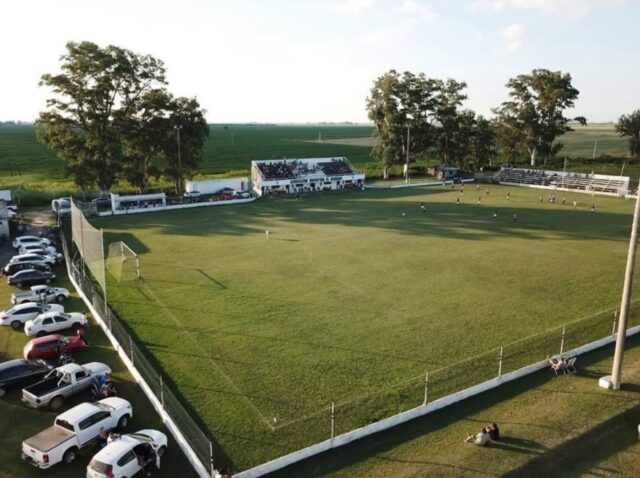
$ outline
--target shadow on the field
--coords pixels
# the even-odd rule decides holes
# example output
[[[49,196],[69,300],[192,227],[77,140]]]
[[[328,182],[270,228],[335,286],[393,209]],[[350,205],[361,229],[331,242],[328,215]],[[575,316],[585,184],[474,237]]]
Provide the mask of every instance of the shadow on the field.
[[[609,240],[626,239],[629,231],[631,214],[602,212],[598,208],[599,201],[611,200],[581,195],[577,210],[570,205],[538,203],[529,193],[523,194],[519,188],[493,187],[490,195],[467,190],[461,196],[458,189],[452,191],[441,187],[325,194],[319,193],[302,201],[290,201],[279,198],[267,198],[251,203],[231,207],[154,213],[134,220],[125,218],[103,224],[110,229],[109,240],[123,240],[137,251],[136,247],[147,250],[144,244],[136,244],[134,235],[121,231],[151,227],[161,229],[167,234],[203,236],[214,235],[264,235],[265,228],[276,222],[290,222],[295,224],[332,225],[383,229],[404,234],[445,237],[455,239],[488,240],[496,236],[508,236],[529,239],[542,238],[551,232],[559,238],[587,240],[596,238]],[[596,205],[596,213],[588,212],[593,201]],[[424,214],[419,207],[423,201],[428,211]],[[504,193],[511,191],[511,200],[505,201]],[[571,199],[579,194],[566,193]],[[456,198],[460,198],[461,204],[456,206]],[[277,227],[271,233],[279,234]],[[476,204],[479,196],[482,204]],[[515,213],[518,221],[512,220]],[[492,217],[495,209],[497,217]]]
[[[640,404],[614,416],[572,439],[564,442],[545,453],[531,460],[519,467],[503,475],[509,478],[539,476],[566,476],[567,470],[571,469],[571,476],[581,476],[589,474],[598,474],[598,464],[616,453],[638,442],[637,424],[640,420]]]
[[[474,416],[500,403],[539,387],[552,380],[562,379],[544,369],[526,377],[503,385],[499,387],[404,424],[359,440],[350,444],[316,456],[268,475],[270,478],[298,476],[313,477],[324,476],[368,459],[386,459],[382,455],[405,443],[411,442],[421,436],[447,427],[455,423],[468,420],[485,423],[493,419],[477,420]],[[546,453],[539,453],[544,447],[525,438],[510,436],[505,449],[520,453],[533,453],[538,455],[529,469],[527,463],[521,468],[525,471],[509,476],[559,476],[558,470],[568,469],[562,454],[572,452],[571,446],[561,445]],[[613,344],[580,357],[582,367],[589,366],[612,356]],[[638,416],[634,415],[631,421],[629,416],[614,417],[613,421],[621,426],[626,426],[625,435],[633,433],[633,440],[637,442],[637,426],[628,426],[640,422],[640,404],[633,409]],[[606,452],[585,458],[585,462],[596,463],[615,451],[611,447]],[[634,336],[627,341],[628,349],[640,347],[640,336]],[[590,455],[592,450],[587,439],[581,449],[582,456]],[[549,473],[544,472],[544,466],[554,466],[557,468]],[[554,453],[553,459],[545,459],[550,453]],[[532,427],[538,426],[538,422],[525,425]],[[597,441],[598,433],[594,433],[592,437]],[[501,426],[510,423],[501,421]]]
[[[118,231],[117,233],[109,233],[105,234],[105,245],[120,241],[125,243],[138,255],[150,252],[150,249],[135,235],[128,232],[122,232]],[[133,220],[124,222],[129,224],[128,228],[134,228],[138,221]]]

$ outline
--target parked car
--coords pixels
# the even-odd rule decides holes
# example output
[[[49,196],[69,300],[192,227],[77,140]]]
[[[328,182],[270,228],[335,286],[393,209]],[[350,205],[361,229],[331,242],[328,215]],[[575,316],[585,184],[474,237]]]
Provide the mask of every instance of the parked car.
[[[190,202],[194,202],[199,201],[202,197],[203,196],[201,192],[197,191],[191,191],[189,192],[184,192],[183,196],[186,201]]]
[[[94,443],[98,440],[102,429],[106,431],[125,428],[132,417],[133,413],[131,404],[126,400],[115,397],[103,399],[94,403],[82,403],[57,416],[52,426],[25,440],[22,444],[22,459],[41,469],[45,469],[60,463],[69,464],[76,460],[78,451],[84,447]]]
[[[6,276],[12,275],[21,270],[30,269],[34,269],[44,271],[51,271],[51,266],[42,262],[38,261],[39,262],[25,262],[9,263],[5,265],[2,271]]]
[[[4,311],[0,311],[0,324],[6,326],[10,326],[15,330],[20,330],[24,328],[24,324],[28,321],[34,319],[41,314],[48,312],[56,312],[60,313],[64,312],[64,306],[57,304],[46,304],[31,302],[24,302]]]
[[[236,191],[235,193],[235,197],[242,199],[251,198],[251,194],[250,192],[242,191]]]
[[[48,266],[52,267],[55,265],[56,261],[55,257],[51,257],[47,255],[36,254],[30,253],[22,254],[14,255],[9,261],[10,264],[14,263],[27,262],[31,262],[50,265]]]
[[[26,322],[24,326],[24,331],[27,336],[32,336],[41,337],[50,334],[50,333],[72,328],[78,330],[87,324],[87,319],[85,314],[74,312],[69,313],[50,311],[42,314],[33,319]]]
[[[43,247],[36,245],[27,245],[25,246],[21,246],[19,250],[19,254],[26,254],[30,253],[53,258],[57,264],[63,262],[64,256],[57,251],[55,247],[51,246]]]
[[[165,452],[168,445],[167,435],[157,430],[145,429],[135,433],[123,435],[110,443],[94,456],[87,467],[87,478],[119,478],[132,477],[143,469],[138,460],[138,456],[148,463],[154,463],[159,468],[161,459]]]
[[[7,285],[14,285],[20,288],[26,285],[43,284],[50,284],[55,278],[55,273],[48,271],[43,271],[32,269],[26,269],[15,273],[15,274],[7,277]]]
[[[57,198],[52,201],[51,206],[52,212],[58,216],[65,216],[70,214],[71,210],[71,203],[70,198]]]
[[[22,245],[31,244],[39,244],[45,246],[51,246],[50,242],[48,239],[36,236],[20,236],[15,238],[12,244],[14,249],[19,249]]]
[[[52,367],[42,360],[35,360],[15,359],[0,363],[0,397],[4,396],[7,389],[12,388],[23,387],[39,381],[49,372],[51,371]]]
[[[58,358],[61,354],[74,353],[88,348],[88,345],[84,337],[79,335],[73,336],[49,335],[42,337],[33,339],[27,343],[23,349],[23,357],[26,359],[49,359]]]
[[[107,365],[97,362],[93,362],[84,365],[80,365],[73,363],[67,364],[54,369],[45,376],[43,380],[39,382],[27,387],[22,390],[22,402],[26,405],[32,408],[41,408],[48,407],[52,410],[58,410],[63,404],[66,397],[72,396],[91,387],[94,381],[97,376],[106,374],[112,371]]]
[[[68,289],[60,287],[48,287],[44,285],[39,285],[37,286],[32,286],[29,291],[16,292],[12,293],[11,300],[12,304],[19,304],[27,302],[44,302],[49,303],[54,302],[62,302],[69,297],[69,293]]]

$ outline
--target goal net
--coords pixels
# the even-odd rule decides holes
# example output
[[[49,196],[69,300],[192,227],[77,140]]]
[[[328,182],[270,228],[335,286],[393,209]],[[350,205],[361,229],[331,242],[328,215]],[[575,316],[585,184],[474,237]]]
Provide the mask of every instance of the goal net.
[[[80,207],[72,199],[71,207],[72,240],[76,245],[79,253],[90,272],[101,287],[106,291],[105,271],[103,237],[102,230],[94,227],[86,218]]]
[[[140,268],[138,255],[124,242],[118,241],[109,245],[106,261],[106,267],[109,272],[117,282],[140,279]]]

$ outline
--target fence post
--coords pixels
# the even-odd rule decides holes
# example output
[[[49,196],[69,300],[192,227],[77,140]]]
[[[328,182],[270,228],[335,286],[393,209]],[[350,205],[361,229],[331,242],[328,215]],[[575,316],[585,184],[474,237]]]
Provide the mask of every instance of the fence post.
[[[502,374],[503,356],[503,347],[500,347],[499,363],[498,378],[500,378]]]
[[[209,441],[209,445],[210,463],[210,473],[212,478],[216,476],[217,474],[216,469],[215,471],[214,463],[213,448],[212,441]]]
[[[426,405],[428,402],[428,391],[429,377],[429,373],[427,370],[425,373],[425,383],[424,396],[424,400],[423,405]]]
[[[613,322],[612,331],[612,335],[615,335],[616,333],[616,326],[618,310],[616,309],[614,312]]]
[[[564,348],[565,336],[566,328],[564,325],[563,327],[561,340],[560,351],[560,356],[562,356]]]
[[[163,379],[163,376],[161,375],[159,376],[160,382],[160,396],[162,407],[165,408],[164,399]]]
[[[134,360],[133,349],[133,343],[132,338],[129,334],[129,340],[130,356],[132,364],[135,366]]]
[[[331,439],[333,439],[335,435],[335,402],[332,402],[331,411]]]

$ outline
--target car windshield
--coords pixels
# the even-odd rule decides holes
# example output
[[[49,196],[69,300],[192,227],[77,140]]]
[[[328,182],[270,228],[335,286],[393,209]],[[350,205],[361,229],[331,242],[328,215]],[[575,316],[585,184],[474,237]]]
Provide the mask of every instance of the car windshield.
[[[106,475],[109,465],[108,465],[93,458],[89,464],[89,468],[90,468],[98,473]]]
[[[100,408],[106,411],[113,411],[114,409],[115,408],[111,406],[102,402],[96,402],[95,405]]]
[[[147,442],[151,442],[153,441],[149,436],[142,434],[138,433],[134,433],[132,434],[128,434],[127,436],[138,440],[141,441]]]
[[[56,419],[55,423],[56,425],[68,430],[72,432],[74,432],[74,428],[71,424],[64,420],[58,419]]]

